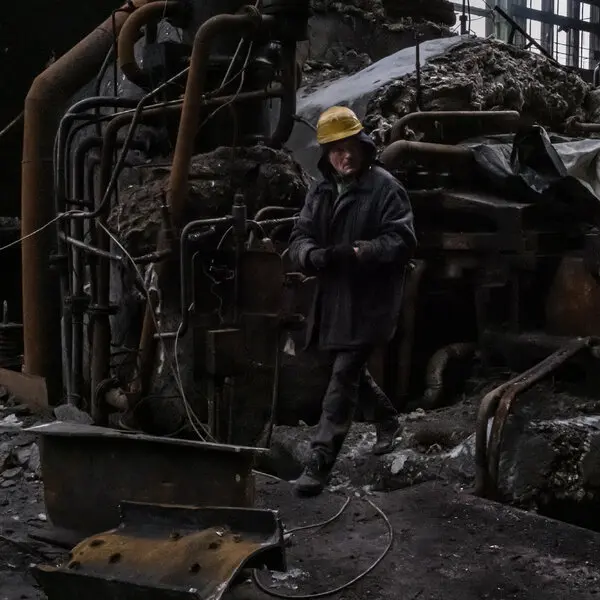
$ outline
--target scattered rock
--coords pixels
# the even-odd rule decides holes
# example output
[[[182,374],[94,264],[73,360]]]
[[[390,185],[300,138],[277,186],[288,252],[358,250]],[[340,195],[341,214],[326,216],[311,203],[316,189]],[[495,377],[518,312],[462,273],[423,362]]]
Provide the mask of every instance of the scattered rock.
[[[24,466],[28,464],[31,457],[32,451],[32,445],[27,447],[22,447],[17,449],[13,454],[16,461],[19,466]]]
[[[10,414],[4,418],[0,421],[0,426],[10,427],[14,427],[17,428],[22,426],[23,422],[18,419],[15,414]]]
[[[31,454],[27,466],[28,470],[37,476],[41,478],[41,461],[39,448],[37,444],[33,444],[31,448]]]
[[[58,421],[70,422],[87,425],[94,423],[91,416],[87,413],[80,410],[74,406],[69,404],[64,404],[54,408],[54,413]]]
[[[576,117],[586,121],[587,116],[586,101],[591,87],[576,74],[558,66],[544,57],[496,40],[477,38],[455,45],[441,56],[430,59],[422,71],[422,110],[518,110],[525,118],[556,131],[562,131],[566,120]],[[416,98],[417,84],[415,72],[396,80],[375,93],[368,106],[365,124],[370,132],[386,132],[400,117],[417,110]],[[385,134],[375,136],[381,144],[389,140]]]
[[[7,442],[2,442],[0,445],[0,475],[4,470],[4,469],[9,467],[9,460],[11,456],[12,450],[12,445]]]
[[[11,479],[7,480],[2,480],[0,484],[0,487],[5,488],[14,487],[16,484],[15,480]]]
[[[3,472],[2,475],[5,479],[12,479],[17,477],[22,474],[23,470],[21,467],[14,467]]]
[[[410,413],[406,416],[406,420],[409,421],[415,421],[421,419],[423,419],[426,415],[426,414],[424,410],[425,409],[419,408],[414,411]]]

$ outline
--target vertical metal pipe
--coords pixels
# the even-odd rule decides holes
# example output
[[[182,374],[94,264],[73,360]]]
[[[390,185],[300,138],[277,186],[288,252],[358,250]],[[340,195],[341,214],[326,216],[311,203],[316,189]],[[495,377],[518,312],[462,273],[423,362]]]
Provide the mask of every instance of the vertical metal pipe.
[[[546,23],[541,23],[541,38],[540,42],[547,52],[553,56],[555,56],[554,49],[554,25]],[[542,0],[542,4],[541,7],[542,11],[553,14],[555,10],[555,0]]]
[[[22,256],[24,346],[24,372],[46,377],[49,395],[54,403],[62,396],[59,304],[55,281],[49,270],[48,258],[53,248],[53,232],[49,229],[38,231],[54,218],[52,169],[55,131],[60,115],[69,99],[97,73],[113,43],[112,16],[83,40],[35,78],[25,102],[22,166],[22,188],[21,213],[23,241]],[[141,5],[146,4],[148,0],[134,0],[117,13],[114,20],[117,33],[121,30],[131,11]]]
[[[567,66],[579,67],[580,59],[580,30],[572,29],[567,30],[567,47],[566,51],[567,55]],[[580,19],[581,7],[579,0],[568,0],[567,16],[574,19]]]
[[[67,399],[69,403],[75,405],[80,408],[83,396],[83,371],[84,331],[83,308],[81,304],[84,293],[84,263],[82,250],[71,245],[72,268],[71,344],[70,379],[70,392]],[[72,198],[79,200],[84,199],[86,194],[85,187],[85,165],[87,156],[90,151],[101,146],[102,139],[97,137],[91,137],[84,140],[76,149],[73,160],[72,185]],[[71,220],[71,236],[75,239],[83,241],[84,235],[84,224],[81,219]],[[86,200],[93,201],[93,195]]]
[[[212,42],[220,35],[238,32],[243,35],[250,31],[257,30],[263,22],[264,17],[253,11],[243,14],[223,14],[212,17],[201,26],[195,36],[181,117],[168,187],[167,199],[173,225],[177,235],[179,232],[188,191],[189,164],[193,154],[197,132],[201,118],[202,96],[205,91],[206,76]],[[144,319],[143,331],[146,333],[140,342],[143,353],[140,358],[142,372],[151,372],[151,367],[148,363],[153,363],[156,352],[155,328],[153,308],[147,303]],[[158,245],[159,252],[167,246],[165,232],[161,232]],[[164,272],[166,262],[157,265],[157,275],[160,281]],[[142,390],[148,386],[148,381],[141,381]]]

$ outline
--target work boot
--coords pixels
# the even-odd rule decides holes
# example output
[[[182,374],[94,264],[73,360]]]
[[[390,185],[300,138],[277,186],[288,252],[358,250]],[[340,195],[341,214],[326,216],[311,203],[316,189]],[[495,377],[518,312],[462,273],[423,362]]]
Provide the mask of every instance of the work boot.
[[[331,467],[327,465],[325,458],[320,453],[314,452],[307,463],[301,476],[294,482],[294,489],[297,495],[302,496],[315,496],[320,494],[328,483],[331,472]]]
[[[372,453],[378,456],[391,452],[394,447],[396,438],[401,432],[402,428],[396,417],[384,421],[376,424],[376,441],[372,449]]]

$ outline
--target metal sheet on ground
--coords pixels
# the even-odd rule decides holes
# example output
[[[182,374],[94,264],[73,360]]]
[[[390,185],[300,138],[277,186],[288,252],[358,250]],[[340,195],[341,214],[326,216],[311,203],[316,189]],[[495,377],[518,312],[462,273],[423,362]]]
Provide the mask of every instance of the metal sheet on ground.
[[[133,600],[140,598],[219,600],[241,569],[246,565],[256,567],[268,565],[272,568],[285,570],[282,528],[275,512],[265,510],[245,509],[172,507],[126,503],[122,507],[122,522],[119,528],[86,539],[73,549],[67,562],[59,567],[43,565],[35,568],[34,574],[50,600],[62,600],[118,598],[122,600]]]

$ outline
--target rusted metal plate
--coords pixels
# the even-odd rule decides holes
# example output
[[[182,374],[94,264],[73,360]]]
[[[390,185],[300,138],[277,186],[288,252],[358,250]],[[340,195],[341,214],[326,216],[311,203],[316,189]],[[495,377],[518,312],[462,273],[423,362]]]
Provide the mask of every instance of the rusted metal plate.
[[[561,261],[547,296],[546,305],[547,329],[551,333],[558,335],[600,336],[600,314],[598,310],[600,303],[600,285],[597,279],[592,276],[586,268],[583,256],[565,256]]]
[[[186,599],[219,600],[242,568],[248,567],[286,570],[282,525],[276,512],[268,510],[224,508],[196,508],[127,503],[122,503],[122,522],[118,528],[86,539],[73,549],[68,562],[58,567],[42,566],[34,568],[34,575],[50,600],[75,600],[81,598],[88,600],[115,598],[121,600],[154,599]]]
[[[45,379],[42,377],[26,374],[2,368],[0,368],[0,385],[6,388],[16,399],[29,407],[33,412],[42,413],[49,411],[49,407],[48,392]]]
[[[254,480],[252,469],[256,456],[267,451],[260,449],[126,433],[100,427],[57,422],[28,429],[41,436],[41,457],[45,499],[48,517],[54,526],[88,535],[116,527],[120,524],[118,505],[123,501],[145,502],[194,506],[209,506],[252,507],[254,500]]]

